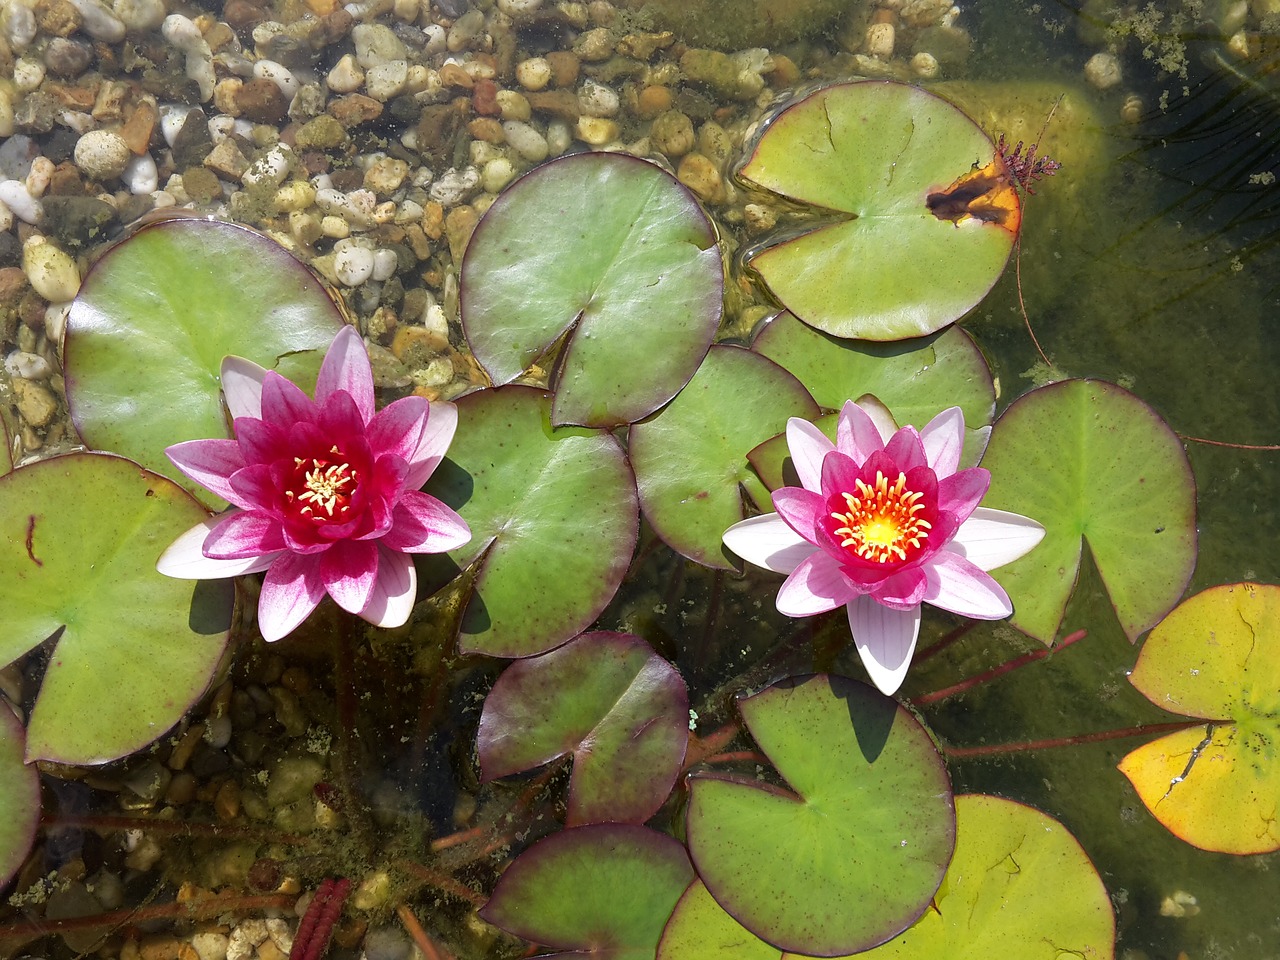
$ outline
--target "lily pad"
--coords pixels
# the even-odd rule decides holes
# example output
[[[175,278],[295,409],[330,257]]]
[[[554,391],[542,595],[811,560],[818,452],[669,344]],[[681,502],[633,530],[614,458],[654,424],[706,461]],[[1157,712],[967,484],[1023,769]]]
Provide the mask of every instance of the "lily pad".
[[[691,192],[654,164],[621,154],[583,152],[543,164],[508,188],[486,212],[469,242],[461,270],[460,307],[463,328],[475,356],[497,384],[507,384],[560,347],[554,365],[553,423],[613,426],[638,420],[672,398],[694,373],[712,341],[722,314],[723,270],[713,228]]]
[[[782,951],[756,937],[722,909],[699,879],[694,881],[678,902],[665,928],[654,960],[781,960]]]
[[[607,431],[551,425],[551,394],[525,386],[509,386],[476,392],[457,400],[459,426],[446,458],[424,489],[458,511],[472,531],[471,542],[447,555],[459,567],[476,563],[472,591],[462,618],[458,643],[461,651],[499,657],[530,657],[558,646],[586,629],[612,599],[627,569],[638,535],[639,514],[634,476],[619,443]]]
[[[774,295],[802,321],[836,336],[873,340],[895,340],[928,334],[962,317],[985,296],[1005,268],[1020,226],[1020,199],[989,137],[956,106],[915,86],[890,81],[866,80],[825,86],[783,110],[764,127],[739,174],[743,179],[795,201],[817,207],[818,226],[797,235],[794,230],[748,259]]]
[[[752,348],[787,369],[799,379],[823,408],[837,412],[846,401],[870,394],[886,407],[898,425],[923,425],[944,408],[961,406],[967,429],[961,467],[976,466],[985,451],[995,411],[995,389],[989,366],[968,333],[954,327],[933,336],[887,344],[849,341],[830,336],[800,323],[791,313],[783,312],[767,324],[756,337]],[[787,452],[785,435],[780,435],[751,453],[751,462],[770,490],[784,485],[782,471]],[[828,415],[814,422],[834,441],[837,417]]]
[[[789,417],[813,418],[819,412],[805,388],[787,371],[757,354],[733,346],[712,347],[699,371],[674,401],[653,417],[631,427],[628,445],[643,511],[659,536],[681,554],[711,568],[732,569],[734,565],[721,539],[725,529],[744,518],[743,492],[761,506],[769,497],[744,455],[758,444],[784,430]]]
[[[596,824],[569,829],[547,836],[519,856],[502,875],[489,902],[478,912],[480,917],[512,934],[566,952],[555,956],[591,957],[603,960],[653,960],[657,943],[671,911],[695,875],[683,847],[673,838],[641,826],[617,824]]]
[[[476,739],[483,782],[527,770],[569,753],[574,758],[566,821],[570,826],[603,821],[643,823],[659,809],[674,785],[683,761],[688,739],[688,697],[685,683],[677,671],[638,636],[594,631],[540,656],[516,662],[505,670],[486,698]]]
[[[983,464],[992,473],[992,483],[983,505],[1027,515],[1046,527],[1045,539],[1025,557],[992,572],[1014,601],[1013,625],[1048,645],[1055,638],[1078,573],[1083,539],[1087,542],[1120,623],[1131,642],[1154,625],[1177,603],[1189,580],[1196,558],[1195,482],[1182,444],[1159,415],[1135,396],[1108,382],[1070,379],[1031,392],[1016,400],[997,421]]]
[[[962,795],[955,798],[957,833],[955,853],[932,907],[913,926],[880,947],[859,955],[867,960],[989,960],[994,957],[1015,957],[1019,960],[1063,960],[1068,957],[1104,960],[1114,957],[1115,923],[1110,899],[1100,877],[1075,838],[1058,821],[1030,807],[994,796]]]
[[[12,456],[12,441],[7,422],[0,418],[0,443],[2,447],[0,451],[0,475],[8,474],[14,467]]]
[[[302,384],[313,384],[325,351],[344,320],[319,279],[275,242],[249,229],[213,220],[181,219],[160,222],[145,228],[110,249],[89,272],[68,314],[65,353],[67,402],[73,422],[87,446],[131,457],[147,468],[172,477],[215,510],[226,505],[174,469],[162,451],[171,444],[194,438],[224,436],[229,433],[220,398],[219,370],[223,357],[230,354],[244,357]]]
[[[1170,734],[1132,751],[1118,765],[1156,819],[1178,837],[1201,849],[1234,854],[1266,853],[1280,849],[1280,586],[1243,583],[1210,588],[1183,602],[1155,628],[1145,642],[1130,680],[1145,697],[1166,710],[1209,721],[1204,725]]]
[[[41,804],[39,775],[35,766],[24,763],[25,743],[24,729],[7,702],[0,698],[0,782],[4,785],[0,792],[0,889],[4,888],[20,867],[32,845],[39,820]]]
[[[718,903],[744,927],[773,946],[806,955],[829,957],[869,949],[908,927],[927,908],[945,872],[955,840],[954,812],[946,770],[926,731],[903,707],[866,685],[842,677],[821,675],[785,681],[738,702],[746,727],[794,793],[750,778],[714,773],[691,775],[687,830],[688,846],[700,877]]]
[[[6,631],[0,637],[0,664],[7,664],[52,638],[46,673],[28,723],[27,760],[47,759],[70,764],[97,764],[121,757],[155,740],[175,724],[208,686],[228,639],[233,601],[232,582],[174,580],[155,571],[156,558],[174,539],[209,515],[178,485],[126,459],[104,454],[80,453],[48,459],[16,470],[0,479],[0,566],[11,574],[0,579],[0,606],[5,612]]]

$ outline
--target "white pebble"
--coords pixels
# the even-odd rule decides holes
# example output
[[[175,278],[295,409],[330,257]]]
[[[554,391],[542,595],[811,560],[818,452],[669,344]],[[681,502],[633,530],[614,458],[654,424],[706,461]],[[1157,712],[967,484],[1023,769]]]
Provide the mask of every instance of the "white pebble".
[[[122,182],[132,195],[139,196],[150,194],[158,188],[158,173],[157,166],[150,153],[146,153],[141,156],[133,156],[126,166],[121,178]]]
[[[197,48],[199,44],[204,43],[203,37],[197,25],[189,18],[180,14],[171,14],[163,21],[161,31],[165,39],[178,50],[185,53]]]
[[[484,190],[491,193],[499,193],[515,177],[515,171],[510,161],[504,157],[498,157],[485,164],[480,182]]]
[[[42,155],[33,158],[27,175],[25,179],[25,183],[28,191],[34,198],[39,199],[43,196],[51,181],[55,166],[50,159]]]
[[[552,74],[550,64],[544,57],[534,57],[522,61],[516,65],[516,79],[521,86],[530,91],[539,91],[545,88],[550,81]]]
[[[90,114],[68,109],[59,112],[57,116],[57,122],[67,127],[77,134],[82,136],[96,128],[97,124]]]
[[[11,48],[19,52],[24,51],[33,41],[37,34],[37,24],[33,10],[23,3],[10,0],[0,12],[0,17],[3,21],[5,35]]]
[[[512,17],[516,17],[536,11],[542,4],[543,0],[497,0],[498,9]]]
[[[185,54],[185,70],[187,77],[198,84],[202,102],[208,102],[212,97],[216,80],[211,49],[194,22],[180,14],[171,14],[163,21],[161,33],[169,43]]]
[[[79,268],[71,257],[43,237],[33,235],[23,246],[22,267],[28,281],[37,294],[51,303],[60,303],[74,298],[80,286],[80,275]]]
[[[167,144],[172,147],[190,112],[194,108],[183,104],[161,104],[158,109],[161,132]]]
[[[345,54],[335,65],[326,76],[326,81],[331,92],[345,94],[354,92],[362,86],[365,80],[365,73],[360,67],[352,54]]]
[[[930,53],[926,52],[918,52],[911,58],[910,65],[914,74],[921,79],[934,79],[938,76],[940,69],[939,61]]]
[[[15,62],[13,70],[13,83],[19,93],[28,93],[36,89],[43,81],[45,74],[44,64],[39,61],[23,57]]]
[[[4,91],[0,90],[0,138],[6,139],[13,136],[16,128],[13,104],[10,98]]]
[[[44,313],[44,323],[46,336],[60,351],[65,331],[67,318],[71,304],[67,302],[49,304]]]
[[[110,43],[115,43],[123,40],[126,32],[125,24],[104,4],[96,0],[69,0],[81,15],[83,21],[82,28],[92,38]]]
[[[464,200],[468,194],[478,186],[480,178],[479,173],[474,167],[466,167],[461,172],[451,167],[432,184],[429,190],[430,198],[447,207],[456,205]]]
[[[408,60],[408,50],[389,28],[381,24],[360,23],[352,28],[351,37],[355,47],[357,62],[365,69],[394,60]]]
[[[114,13],[124,24],[128,30],[135,32],[149,31],[160,27],[166,14],[165,0],[115,0],[113,7]]]
[[[485,26],[485,15],[483,11],[473,8],[462,14],[448,30],[446,41],[447,49],[453,53],[458,53],[468,48],[472,41],[483,33]]]
[[[259,60],[253,64],[253,77],[270,80],[277,86],[285,97],[291,100],[298,92],[300,84],[289,69],[273,60]]]
[[[373,251],[351,239],[338,240],[334,248],[334,270],[339,281],[345,286],[354,287],[363,283],[372,276],[375,260]]]
[[[564,153],[572,143],[573,135],[567,124],[561,120],[554,120],[548,126],[546,137],[549,153],[554,156],[558,156]]]
[[[1084,69],[1084,75],[1087,82],[1096,89],[1105,90],[1119,84],[1122,78],[1120,64],[1118,58],[1112,54],[1105,52],[1101,52],[1092,56],[1086,63]]]
[[[40,380],[48,378],[52,372],[52,368],[46,359],[38,355],[16,349],[5,358],[4,367],[9,376],[29,380]]]
[[[865,52],[876,59],[885,60],[891,59],[894,51],[895,43],[895,29],[893,23],[873,23],[868,26],[865,37]]]
[[[618,112],[620,105],[619,95],[612,88],[593,80],[586,80],[580,89],[578,95],[579,108],[583,114],[593,117],[606,118],[615,116]]]
[[[13,216],[29,224],[36,224],[41,218],[43,213],[42,206],[38,200],[30,195],[22,181],[12,180],[0,181],[0,202],[6,206]]]
[[[106,181],[117,178],[122,174],[132,155],[128,145],[120,135],[112,131],[104,130],[91,130],[77,141],[74,151],[74,162],[85,174],[93,179]]]
[[[229,940],[228,935],[215,931],[201,932],[193,934],[190,943],[200,960],[227,960]]]
[[[408,63],[404,60],[395,60],[370,67],[366,75],[365,86],[368,96],[381,102],[385,102],[400,94],[405,88],[408,77]]]
[[[0,201],[0,232],[7,232],[12,228],[14,220],[14,215],[7,205],[2,201]]]
[[[388,280],[394,275],[398,266],[398,258],[394,250],[384,249],[377,249],[373,255],[373,264],[371,278],[380,282]]]
[[[422,27],[424,33],[426,37],[426,42],[422,50],[422,54],[424,58],[445,52],[447,48],[447,33],[444,27],[432,21]],[[430,16],[430,6],[423,3],[422,10],[424,16]]]
[[[292,152],[285,144],[277,144],[251,164],[242,177],[243,184],[247,187],[268,183],[276,187],[283,182],[288,174]]]

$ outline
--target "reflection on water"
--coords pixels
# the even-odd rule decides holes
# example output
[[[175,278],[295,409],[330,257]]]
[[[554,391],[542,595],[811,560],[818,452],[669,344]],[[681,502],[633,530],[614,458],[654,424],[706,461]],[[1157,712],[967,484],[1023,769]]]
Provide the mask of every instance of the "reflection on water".
[[[774,226],[730,178],[735,146],[772,97],[819,79],[867,74],[940,81],[991,130],[1031,142],[1060,94],[1068,95],[1040,142],[1065,167],[1028,204],[1020,253],[1021,292],[1052,372],[1037,357],[1024,328],[1013,269],[966,323],[994,363],[1004,404],[1047,376],[1095,376],[1123,384],[1153,405],[1181,435],[1252,445],[1280,442],[1276,388],[1278,90],[1271,70],[1278,47],[1262,3],[1233,5],[1213,22],[1173,1],[1113,15],[1108,5],[951,10],[949,3],[887,2],[832,16],[818,33],[773,46],[752,35],[724,53],[688,44],[664,5],[438,0],[228,2],[210,10],[152,0],[4,0],[0,20],[0,321],[16,454],[32,458],[70,446],[58,359],[65,302],[99,246],[140,220],[181,209],[230,217],[271,232],[339,290],[373,346],[376,372],[388,397],[412,390],[448,399],[480,380],[458,338],[456,264],[472,228],[499,190],[545,157],[582,149],[630,149],[674,169],[717,217],[728,246],[745,245]],[[956,788],[1014,796],[1061,818],[1089,852],[1114,898],[1123,957],[1276,957],[1277,856],[1234,858],[1197,852],[1161,829],[1114,768],[1131,740],[955,764]],[[246,643],[235,671],[199,716],[205,726],[118,770],[54,773],[99,788],[101,811],[172,810],[176,816],[308,831],[331,816],[313,796],[342,706],[320,656],[295,643],[264,652]],[[469,741],[492,668],[455,662],[426,614],[419,648],[375,647],[354,661],[363,676],[403,684],[393,701],[359,704],[364,740],[349,772],[373,800],[364,823],[381,850],[409,850],[425,836],[493,817],[507,795],[480,792],[471,778]],[[703,723],[725,718],[721,685],[758,684],[789,668],[860,670],[840,644],[839,623],[788,624],[760,603],[763,580],[719,581],[655,547],[642,564],[652,583],[614,604],[603,625],[639,631],[703,690]],[[1160,718],[1124,680],[1136,654],[1116,625],[1097,575],[1087,563],[1063,630],[1089,629],[1088,642],[926,712],[941,737],[958,745],[1066,737]],[[307,867],[251,839],[174,843],[66,831],[51,836],[18,882],[19,894],[50,870],[115,877],[123,903],[169,898],[168,883],[269,891]],[[1201,516],[1200,559],[1192,588],[1244,579],[1274,580],[1276,454],[1190,443]],[[1030,648],[1011,628],[983,625],[913,674],[905,695],[927,691]],[[434,922],[476,953],[501,949],[468,929],[467,904],[447,902]],[[766,311],[759,291],[741,284],[731,293],[731,322],[741,331]],[[46,236],[67,255],[34,276],[30,251]],[[467,883],[490,884],[501,857],[468,866]],[[806,642],[757,668],[759,654],[796,633]],[[19,700],[35,688],[12,668],[6,676]],[[939,620],[927,626],[922,647],[952,626]],[[337,943],[354,950],[364,930],[350,928]],[[97,944],[51,942],[50,956]],[[809,3],[802,16],[827,16],[831,5]],[[235,735],[207,735],[225,715]]]

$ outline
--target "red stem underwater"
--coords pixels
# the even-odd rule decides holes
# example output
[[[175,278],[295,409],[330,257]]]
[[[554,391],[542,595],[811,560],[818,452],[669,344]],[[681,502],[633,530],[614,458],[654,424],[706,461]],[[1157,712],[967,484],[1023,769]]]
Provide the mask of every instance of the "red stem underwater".
[[[1070,737],[1049,739],[1006,744],[995,744],[966,747],[943,747],[942,751],[947,759],[966,759],[984,756],[1006,754],[1086,744],[1158,733],[1167,733],[1204,725],[1209,721],[1199,718],[1187,720],[1148,724],[1115,730],[1104,731]]]
[[[1087,631],[1080,630],[1067,636],[1057,646],[1029,652],[951,686],[912,699],[911,703],[918,707],[934,703],[973,688],[1028,664],[1042,659],[1071,645],[1087,636]]]

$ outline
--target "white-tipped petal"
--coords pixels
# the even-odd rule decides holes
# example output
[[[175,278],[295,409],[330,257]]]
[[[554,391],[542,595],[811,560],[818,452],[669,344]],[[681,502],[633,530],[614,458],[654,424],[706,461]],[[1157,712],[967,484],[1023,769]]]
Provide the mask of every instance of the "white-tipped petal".
[[[923,567],[926,583],[924,601],[935,606],[966,617],[989,620],[1001,619],[1012,614],[1012,606],[1006,592],[993,578],[970,561],[945,548],[935,554]]]
[[[939,481],[954,474],[958,468],[963,447],[965,425],[961,408],[957,406],[946,409],[933,418],[919,433],[925,451],[927,462],[934,470]]]
[[[947,549],[963,557],[982,570],[987,571],[1019,559],[1037,545],[1045,535],[1045,529],[1034,520],[1018,514],[979,506],[960,527],[954,539],[947,545]]]
[[[882,606],[867,594],[856,598],[848,604],[848,617],[856,648],[873,683],[884,695],[891,696],[900,688],[909,667],[917,640],[921,616],[920,605],[905,611]]]
[[[157,571],[164,575],[180,579],[217,579],[258,572],[267,569],[273,560],[280,555],[278,551],[258,557],[232,560],[213,559],[204,556],[202,546],[211,531],[223,518],[219,516],[208,518],[182,534],[163,552],[156,564]]]
[[[892,436],[897,432],[899,426],[888,407],[875,394],[867,393],[855,400],[857,407],[867,414],[876,428],[883,442],[887,443]]]
[[[378,571],[370,601],[359,614],[362,618],[378,627],[391,628],[402,626],[408,620],[416,599],[416,570],[411,556],[379,547]]]
[[[835,450],[835,445],[811,422],[798,418],[790,418],[787,425],[786,434],[788,447],[792,461],[802,486],[810,491],[820,491],[822,463],[827,453]]]
[[[409,472],[405,481],[405,489],[419,489],[427,481],[444,457],[456,432],[458,420],[457,408],[450,402],[439,401],[431,403],[426,425],[416,450],[409,459]]]
[[[725,545],[736,554],[751,563],[777,573],[789,574],[806,558],[817,549],[798,535],[775,512],[739,522],[728,529],[722,538]]]
[[[837,437],[837,449],[851,458],[860,466],[872,453],[883,450],[888,437],[884,435],[867,411],[851,400],[844,404],[838,416]]]
[[[241,417],[261,418],[261,400],[263,381],[267,372],[264,368],[253,362],[243,358],[234,356],[227,356],[222,360],[220,376],[225,401],[232,420]]]

